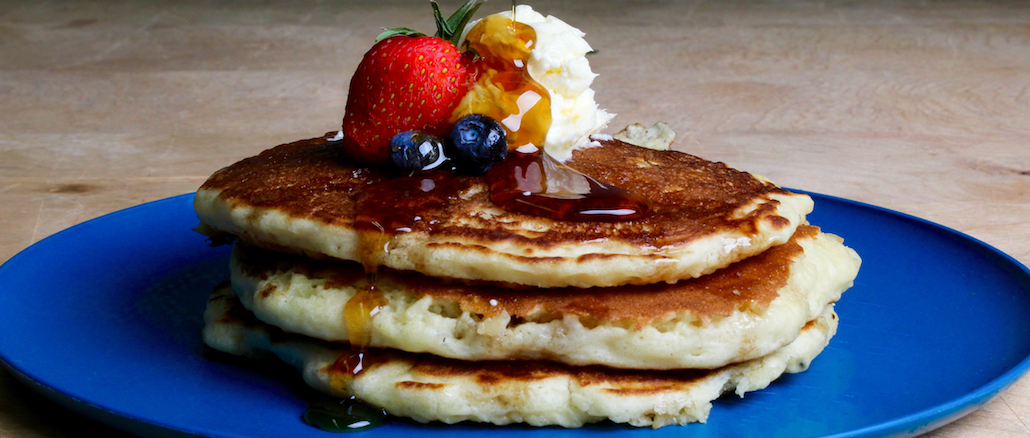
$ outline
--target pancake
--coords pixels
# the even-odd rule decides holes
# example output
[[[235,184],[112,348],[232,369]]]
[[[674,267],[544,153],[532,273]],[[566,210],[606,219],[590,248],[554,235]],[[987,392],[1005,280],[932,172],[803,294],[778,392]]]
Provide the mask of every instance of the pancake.
[[[465,360],[545,359],[568,364],[647,369],[710,368],[761,357],[793,341],[799,330],[852,285],[861,260],[835,236],[821,233],[817,227],[803,225],[789,242],[703,277],[670,284],[584,289],[567,288],[518,290],[450,283],[412,273],[380,272],[376,281],[380,306],[370,318],[371,306],[363,312],[347,311],[348,302],[369,299],[365,273],[357,263],[319,261],[237,245],[231,261],[232,284],[245,306],[263,321],[291,332],[326,340],[356,343]]]
[[[812,208],[812,200],[806,195],[788,192],[762,179],[726,166],[674,151],[655,151],[613,140],[602,141],[603,146],[577,150],[566,164],[604,183],[646,196],[655,204],[652,213],[642,219],[622,222],[570,222],[506,211],[491,203],[486,178],[455,175],[444,170],[417,177],[401,177],[395,169],[360,167],[354,164],[328,136],[282,145],[232,165],[213,174],[196,193],[195,208],[202,223],[198,230],[216,238],[230,234],[252,245],[315,257],[358,261],[367,266],[416,271],[428,276],[538,287],[605,287],[629,284],[641,285],[699,277],[787,241]]]
[[[658,428],[667,425],[706,421],[714,400],[725,392],[734,392],[741,397],[745,392],[763,389],[782,374],[804,371],[836,332],[837,318],[830,305],[815,319],[804,326],[794,342],[761,358],[713,370],[633,371],[594,367],[573,367],[545,361],[513,362],[498,361],[472,362],[444,359],[429,355],[403,353],[387,350],[352,351],[345,344],[329,343],[302,336],[286,334],[257,320],[242,307],[232,290],[225,285],[212,293],[205,316],[204,342],[214,349],[237,355],[261,358],[275,356],[301,370],[304,380],[316,389],[341,398],[353,396],[397,416],[408,417],[420,422],[439,421],[449,423],[468,421],[498,424],[525,423],[536,426],[554,425],[572,427],[605,420],[637,426]]]

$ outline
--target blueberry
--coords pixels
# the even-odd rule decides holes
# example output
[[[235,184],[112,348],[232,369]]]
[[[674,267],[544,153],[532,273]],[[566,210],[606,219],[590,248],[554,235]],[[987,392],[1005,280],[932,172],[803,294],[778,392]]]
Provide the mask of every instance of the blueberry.
[[[476,175],[484,174],[491,168],[493,164],[504,159],[508,152],[506,136],[506,132],[500,123],[486,116],[480,115],[471,115],[460,119],[447,137],[447,150],[458,170],[464,173]]]
[[[390,156],[395,165],[406,171],[431,170],[440,167],[448,161],[442,140],[432,135],[418,131],[406,131],[395,135],[390,142]]]

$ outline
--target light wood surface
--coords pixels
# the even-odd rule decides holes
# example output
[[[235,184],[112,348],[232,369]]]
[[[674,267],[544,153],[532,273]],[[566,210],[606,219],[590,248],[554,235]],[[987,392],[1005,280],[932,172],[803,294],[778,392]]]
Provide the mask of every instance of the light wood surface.
[[[561,17],[586,32],[597,53],[591,57],[598,103],[619,115],[612,127],[666,120],[678,133],[677,148],[769,177],[782,185],[843,197],[913,214],[972,235],[1030,264],[1030,1],[908,1],[638,2],[610,0],[570,5],[555,1],[534,2],[536,9]],[[49,235],[91,218],[145,202],[194,191],[212,171],[271,146],[337,129],[343,110],[349,76],[381,26],[433,27],[424,1],[106,2],[0,1],[0,262]],[[59,409],[0,372],[0,438],[83,436],[90,431],[117,437],[116,432]],[[1024,377],[990,404],[928,437],[1030,437],[1030,378]],[[505,1],[486,5],[484,12],[504,9]]]

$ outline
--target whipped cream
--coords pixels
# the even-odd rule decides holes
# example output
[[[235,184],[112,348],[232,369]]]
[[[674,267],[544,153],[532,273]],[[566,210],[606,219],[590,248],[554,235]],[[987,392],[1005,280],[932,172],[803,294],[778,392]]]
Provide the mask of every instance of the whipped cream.
[[[536,40],[526,68],[532,78],[545,88],[550,93],[552,122],[545,139],[544,150],[557,161],[564,161],[571,157],[573,150],[598,145],[589,137],[603,130],[614,116],[599,107],[594,100],[594,91],[590,87],[596,74],[591,71],[586,54],[593,50],[584,38],[585,33],[552,16],[544,16],[527,5],[517,5],[514,11],[514,20],[532,27],[536,34]],[[468,24],[464,31],[466,35],[479,20]],[[511,19],[513,12],[509,10],[498,14]]]

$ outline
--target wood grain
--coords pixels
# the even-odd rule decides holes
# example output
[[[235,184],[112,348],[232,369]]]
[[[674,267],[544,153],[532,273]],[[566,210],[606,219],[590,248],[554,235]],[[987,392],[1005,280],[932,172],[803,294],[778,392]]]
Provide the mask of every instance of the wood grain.
[[[666,120],[679,134],[676,148],[772,178],[782,185],[853,199],[905,212],[963,231],[1001,249],[1025,264],[1030,262],[1030,3],[1023,1],[900,1],[834,2],[820,1],[636,2],[617,0],[572,4],[556,1],[533,2],[536,9],[561,17],[585,31],[598,52],[591,57],[598,103],[619,115],[613,127]],[[0,262],[56,231],[112,211],[194,190],[214,170],[271,146],[337,129],[342,113],[349,76],[381,26],[432,27],[424,2],[396,1],[325,3],[315,1],[217,2],[50,1],[0,0],[0,249]],[[115,437],[121,434],[64,411],[0,372],[0,438],[71,437],[91,431]],[[984,408],[927,435],[936,438],[1030,437],[1030,378],[1024,377]]]

